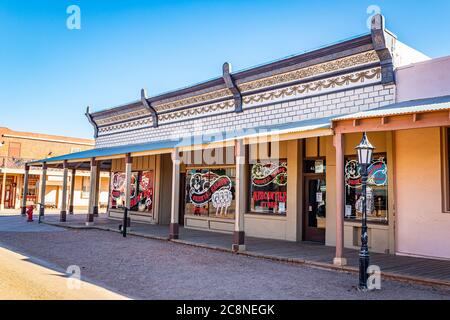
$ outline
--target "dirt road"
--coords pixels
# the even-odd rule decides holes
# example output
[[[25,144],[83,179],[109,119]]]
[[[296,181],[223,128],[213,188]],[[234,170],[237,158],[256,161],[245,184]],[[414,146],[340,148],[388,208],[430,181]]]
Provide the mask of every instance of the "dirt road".
[[[31,262],[28,257],[22,255],[0,247],[0,300],[35,299],[55,299],[59,300],[74,299],[100,299],[104,300],[115,299],[126,299],[125,297],[95,285],[82,281],[78,282],[72,278],[69,279],[66,274],[58,272],[35,263]]]

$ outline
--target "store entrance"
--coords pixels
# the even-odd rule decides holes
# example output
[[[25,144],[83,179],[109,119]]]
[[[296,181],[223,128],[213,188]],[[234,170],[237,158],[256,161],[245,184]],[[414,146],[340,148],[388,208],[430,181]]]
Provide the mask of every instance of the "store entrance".
[[[303,241],[311,241],[325,244],[326,213],[326,178],[324,173],[319,175],[313,175],[305,176],[304,179],[305,186],[304,187],[305,193],[304,197],[305,201],[304,203],[303,236]]]

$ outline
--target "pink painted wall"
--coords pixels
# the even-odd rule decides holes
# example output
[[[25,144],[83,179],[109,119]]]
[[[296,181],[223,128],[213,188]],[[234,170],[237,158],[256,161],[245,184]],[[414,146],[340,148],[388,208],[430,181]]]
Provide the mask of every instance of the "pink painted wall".
[[[450,259],[450,213],[443,212],[442,208],[440,142],[440,128],[421,129],[395,131],[395,150],[396,194],[397,200],[396,211],[397,253],[402,254]]]
[[[397,102],[434,97],[450,95],[450,56],[441,58],[434,59],[398,68],[396,72],[397,90]]]

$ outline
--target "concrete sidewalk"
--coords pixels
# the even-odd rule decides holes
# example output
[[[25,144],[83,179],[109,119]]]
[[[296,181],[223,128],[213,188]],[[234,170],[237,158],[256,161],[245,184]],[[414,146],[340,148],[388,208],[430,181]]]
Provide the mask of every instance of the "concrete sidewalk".
[[[246,251],[238,254],[292,263],[303,264],[323,268],[355,273],[358,272],[358,250],[345,249],[344,253],[348,261],[348,266],[339,267],[332,264],[335,248],[314,243],[286,241],[246,237]],[[382,278],[450,288],[450,261],[390,255],[375,253],[371,253],[371,264],[379,266],[381,270]],[[231,252],[232,235],[220,233],[188,229],[180,227],[180,239],[170,241],[183,244]],[[67,222],[61,223],[57,214],[47,214],[44,223],[51,225],[69,228],[106,230],[119,232],[119,226],[122,222],[118,220],[109,219],[104,213],[95,218],[95,224],[89,227],[85,226],[85,214],[77,214],[69,216]],[[133,235],[168,241],[168,226],[162,225],[155,225],[133,222],[128,233]]]

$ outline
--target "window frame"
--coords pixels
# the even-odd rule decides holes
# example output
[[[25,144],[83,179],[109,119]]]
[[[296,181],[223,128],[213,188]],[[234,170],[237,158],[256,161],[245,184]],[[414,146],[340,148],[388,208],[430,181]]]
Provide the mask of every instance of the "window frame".
[[[286,163],[286,167],[288,167],[288,158],[283,158],[278,160],[266,159],[260,159],[255,161],[254,163],[250,163],[247,168],[247,177],[248,175],[247,182],[247,194],[246,203],[247,201],[246,209],[247,209],[245,214],[250,215],[254,215],[266,217],[274,217],[287,218],[287,200],[288,186],[286,183],[286,195],[285,210],[283,214],[277,213],[267,213],[263,212],[253,211],[251,207],[252,198],[252,194],[251,190],[252,186],[251,175],[252,166],[259,162],[267,162],[271,161],[272,162],[276,161],[280,164],[281,163]],[[289,172],[288,175],[288,184],[289,182]]]
[[[81,187],[81,193],[80,198],[83,199],[89,199],[89,191],[84,191],[84,186],[85,180],[88,180],[88,184],[87,186],[89,189],[90,181],[90,177],[88,176],[82,176]]]
[[[389,165],[388,161],[387,152],[373,153],[373,159],[376,159],[382,157],[386,160],[387,172],[388,177],[386,181],[386,185],[384,186],[386,189],[386,221],[379,221],[367,219],[367,224],[375,225],[390,226],[389,205],[390,201],[394,201],[389,199]],[[352,222],[361,223],[362,218],[349,218],[345,216],[345,209],[343,213],[345,222]],[[344,158],[344,171],[345,173],[345,168],[348,160],[357,160],[357,155],[346,155]],[[344,177],[344,209],[347,204],[347,194],[345,182],[345,175]]]

